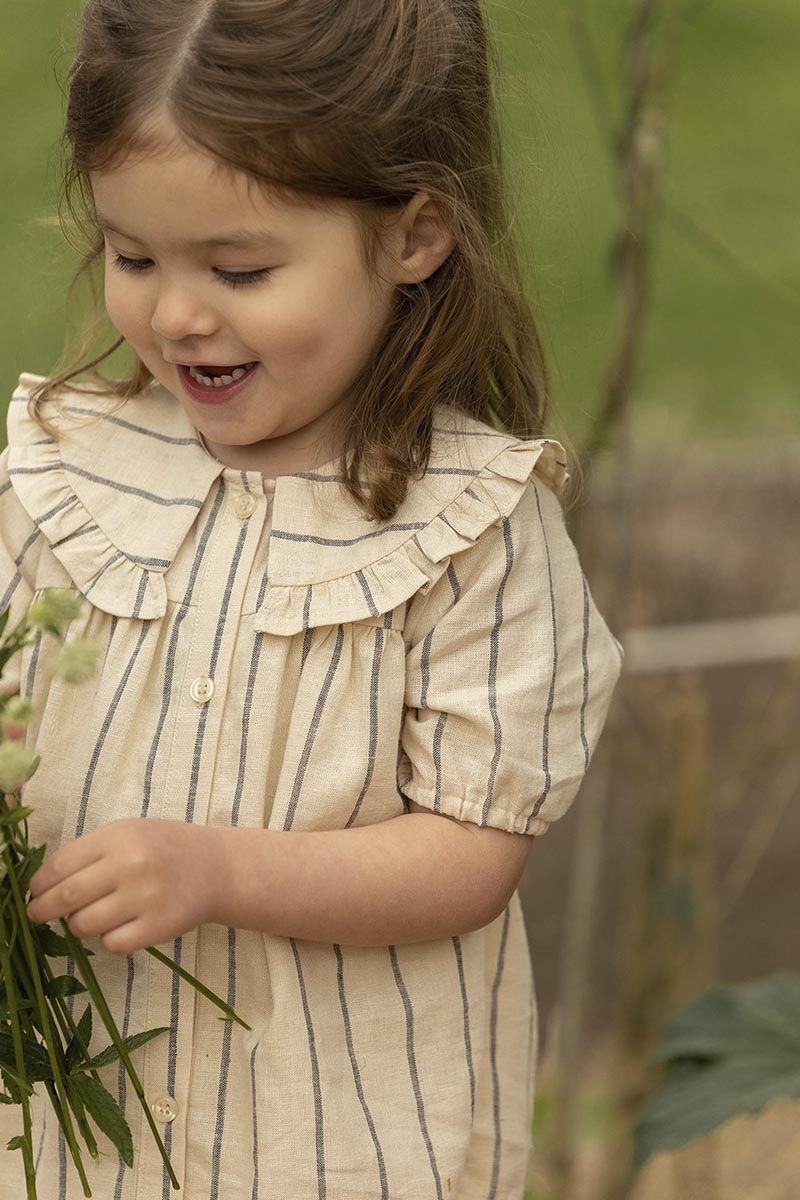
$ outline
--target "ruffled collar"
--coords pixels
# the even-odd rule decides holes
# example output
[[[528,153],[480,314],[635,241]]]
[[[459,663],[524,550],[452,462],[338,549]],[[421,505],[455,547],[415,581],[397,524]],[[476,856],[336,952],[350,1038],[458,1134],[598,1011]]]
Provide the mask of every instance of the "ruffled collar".
[[[253,627],[259,631],[288,635],[316,625],[367,619],[391,610],[419,590],[426,591],[447,567],[451,556],[474,542],[482,531],[513,510],[534,471],[558,494],[568,478],[563,447],[553,439],[518,440],[440,404],[436,411],[431,459],[423,477],[410,483],[406,498],[390,521],[370,522],[327,467],[264,481],[258,473],[228,468],[209,453],[181,405],[157,382],[109,416],[114,400],[74,390],[57,409],[48,404],[47,417],[58,427],[58,438],[48,438],[26,411],[30,392],[42,376],[22,374],[8,409],[8,473],[17,496],[82,594],[111,615],[153,619],[166,614],[167,596],[164,578],[218,478],[258,491],[274,491],[267,590]]]

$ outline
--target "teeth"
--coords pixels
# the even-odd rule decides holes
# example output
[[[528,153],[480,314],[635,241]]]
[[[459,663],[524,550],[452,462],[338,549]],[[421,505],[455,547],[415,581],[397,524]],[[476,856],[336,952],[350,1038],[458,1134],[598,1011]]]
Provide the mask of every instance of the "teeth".
[[[244,377],[256,364],[251,362],[244,367],[237,367],[231,374],[227,374],[220,377],[210,377],[203,374],[194,366],[189,367],[190,374],[197,381],[208,387],[220,388]]]

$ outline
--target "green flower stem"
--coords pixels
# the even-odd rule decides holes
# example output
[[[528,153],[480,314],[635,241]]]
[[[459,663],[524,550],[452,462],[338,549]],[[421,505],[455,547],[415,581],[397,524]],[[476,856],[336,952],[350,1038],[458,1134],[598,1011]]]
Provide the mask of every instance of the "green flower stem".
[[[69,1009],[66,997],[50,997],[51,1005],[60,1023],[65,1042],[69,1043],[69,1033],[73,1036],[85,1061],[91,1057],[89,1051],[80,1033]],[[79,1127],[91,1155],[96,1159],[99,1155],[99,1150],[91,1129],[84,1114],[84,1108],[80,1101],[80,1113],[75,1108],[76,1097],[69,1096],[78,1121]],[[54,973],[46,957],[42,956],[42,967],[48,982],[53,981]],[[90,1074],[102,1086],[98,1071],[94,1068]]]
[[[7,974],[21,982],[23,994],[27,1000],[34,995],[34,988],[28,973],[27,964],[22,947],[17,938],[14,945],[13,962],[10,958]],[[76,1098],[70,1095],[69,1100],[75,1114],[79,1129],[93,1157],[98,1157],[99,1151],[92,1131],[85,1116],[82,1104],[78,1101],[81,1110],[76,1109]],[[59,1098],[51,1081],[45,1081],[59,1125],[64,1129],[64,1122]],[[65,1023],[57,1007],[64,1004],[63,998],[49,997],[51,1006],[55,1010],[66,1039]],[[31,1037],[34,1042],[33,1031],[37,1029],[42,1037],[45,1033],[30,1019],[36,1015],[27,1010],[21,1015],[28,1018],[27,1023],[30,1028]],[[52,969],[44,956],[40,954],[40,964],[49,979],[53,977]],[[3,940],[3,945],[7,946],[9,941],[5,924],[0,918],[0,936]],[[74,1027],[68,1008],[66,1014],[67,1022]],[[88,1059],[88,1053],[79,1038],[81,1048]],[[97,1078],[97,1071],[91,1073]]]
[[[1,944],[0,949],[0,960],[6,984],[6,992],[11,1022],[17,1072],[19,1076],[27,1082],[16,995],[16,987],[10,967],[9,955],[4,948],[7,944],[5,923],[3,919],[0,929]],[[32,1151],[32,1135],[29,1099],[24,1094],[22,1099],[23,1115],[23,1155],[26,1185],[26,1200],[37,1200],[36,1184]]]
[[[243,1021],[230,1006],[183,968],[154,947],[148,947],[147,952],[167,966],[223,1011],[233,1020],[240,1024],[246,1030],[251,1031],[252,1027]]]
[[[95,976],[88,957],[82,944],[70,931],[66,921],[62,918],[60,924],[74,960],[79,967],[84,982],[118,1053],[124,1064],[143,1109],[146,1118],[158,1145],[161,1156],[175,1189],[180,1190],[180,1186],[144,1094],[144,1090]]]
[[[14,896],[29,967],[32,975],[48,1055],[53,1073],[55,1085],[62,1103],[64,1120],[63,1128],[65,1137],[74,1161],[80,1175],[86,1198],[92,1195],[82,1162],[74,1131],[60,1063],[57,1058],[55,1046],[57,1038],[51,1024],[39,974],[36,953],[33,942],[29,920],[7,845],[4,850],[10,883]]]

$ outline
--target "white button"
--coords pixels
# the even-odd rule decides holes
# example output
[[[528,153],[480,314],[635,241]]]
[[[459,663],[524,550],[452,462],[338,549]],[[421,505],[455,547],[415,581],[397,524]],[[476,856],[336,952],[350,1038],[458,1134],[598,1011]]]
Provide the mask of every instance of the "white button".
[[[172,1122],[178,1114],[179,1108],[177,1101],[171,1095],[163,1095],[155,1100],[151,1106],[152,1111],[156,1119],[164,1124]]]
[[[200,703],[207,703],[212,697],[215,691],[215,685],[212,679],[206,676],[200,676],[193,681],[190,687],[190,693],[193,699]]]
[[[238,496],[234,503],[234,511],[237,517],[243,520],[248,518],[252,515],[256,508],[257,502],[255,497],[250,493],[243,493]]]

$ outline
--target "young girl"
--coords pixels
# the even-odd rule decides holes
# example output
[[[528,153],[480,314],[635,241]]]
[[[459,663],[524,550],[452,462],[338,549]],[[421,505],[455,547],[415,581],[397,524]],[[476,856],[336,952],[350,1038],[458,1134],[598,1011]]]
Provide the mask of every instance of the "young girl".
[[[94,968],[124,1034],[165,1025],[171,1029],[135,1052],[137,1067],[186,1200],[522,1200],[529,1159],[537,1028],[532,972],[517,887],[532,841],[569,808],[597,743],[620,667],[621,649],[593,604],[557,499],[567,478],[563,447],[542,435],[547,393],[539,343],[509,239],[484,19],[475,0],[89,0],[69,81],[65,198],[91,242],[82,271],[105,261],[105,308],[120,337],[99,359],[84,353],[49,377],[23,373],[8,410],[8,447],[0,460],[0,595],[16,621],[41,587],[73,587],[87,600],[67,636],[98,639],[102,664],[91,682],[69,686],[47,674],[59,644],[47,634],[27,650],[3,687],[29,698],[38,712],[27,733],[43,760],[24,792],[32,838],[49,849],[31,884],[30,918],[67,923],[95,949]],[[104,1138],[99,1159],[84,1155],[93,1194],[106,1200],[167,1200],[170,1180],[123,1071],[114,1063],[100,1072],[133,1128],[135,1167],[127,1169]],[[41,1086],[34,1101],[34,1151],[41,1198],[72,1200],[84,1194]],[[253,1031],[229,1022],[144,951],[157,944],[234,1006]],[[130,378],[85,374],[124,341],[135,355]],[[3,1153],[2,1196],[23,1196],[22,1157]],[[17,1111],[2,1107],[2,1133],[19,1133]],[[90,1049],[107,1044],[97,1024]]]

